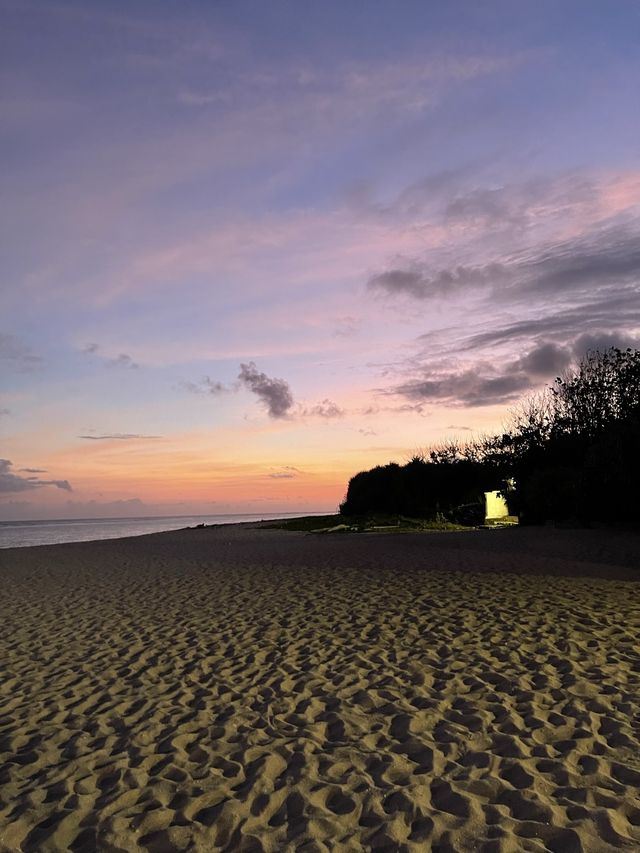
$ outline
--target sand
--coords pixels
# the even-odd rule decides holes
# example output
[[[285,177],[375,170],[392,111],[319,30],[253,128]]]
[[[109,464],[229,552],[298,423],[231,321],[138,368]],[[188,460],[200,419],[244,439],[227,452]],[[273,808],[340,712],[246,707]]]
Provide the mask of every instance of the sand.
[[[515,530],[403,535],[350,534],[325,536],[235,527],[158,534],[131,539],[1,551],[0,850],[45,851],[451,851],[592,853],[640,847],[640,536],[596,531]]]

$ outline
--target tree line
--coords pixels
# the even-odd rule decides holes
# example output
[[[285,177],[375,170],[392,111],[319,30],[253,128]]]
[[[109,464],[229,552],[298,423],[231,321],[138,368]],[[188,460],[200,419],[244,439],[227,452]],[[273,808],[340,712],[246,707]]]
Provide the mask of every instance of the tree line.
[[[453,439],[424,452],[417,452],[404,466],[393,463],[358,473],[351,479],[340,512],[346,516],[376,513],[401,514],[424,518],[439,516],[460,523],[478,523],[484,516],[484,492],[499,489],[505,496],[511,513],[527,524],[572,521],[588,525],[597,522],[637,523],[640,513],[640,350],[611,348],[589,352],[580,362],[542,392],[526,398],[511,412],[509,424],[502,434],[482,436],[463,443]]]

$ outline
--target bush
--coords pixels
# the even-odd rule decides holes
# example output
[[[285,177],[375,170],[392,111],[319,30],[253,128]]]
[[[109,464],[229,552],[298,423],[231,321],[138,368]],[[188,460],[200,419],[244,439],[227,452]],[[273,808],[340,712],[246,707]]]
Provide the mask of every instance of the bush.
[[[451,515],[451,519],[454,523],[466,526],[475,526],[483,524],[485,517],[485,508],[484,501],[465,504],[459,506],[454,509]]]

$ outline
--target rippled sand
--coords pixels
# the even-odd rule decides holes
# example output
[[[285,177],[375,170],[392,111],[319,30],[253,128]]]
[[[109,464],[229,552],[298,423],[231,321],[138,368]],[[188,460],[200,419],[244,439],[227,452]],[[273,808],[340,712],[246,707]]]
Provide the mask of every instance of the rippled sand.
[[[602,853],[621,849],[640,850],[640,537],[589,531],[518,530],[426,535],[311,535],[237,527],[159,534],[135,539],[1,551],[0,658],[5,667],[0,688],[0,849],[31,851],[316,851],[347,850]]]

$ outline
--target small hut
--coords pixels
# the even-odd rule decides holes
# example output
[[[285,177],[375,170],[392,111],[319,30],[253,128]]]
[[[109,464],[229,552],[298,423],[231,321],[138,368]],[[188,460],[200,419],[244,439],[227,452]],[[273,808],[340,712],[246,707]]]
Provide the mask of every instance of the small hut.
[[[506,500],[502,492],[497,490],[484,492],[485,504],[485,525],[508,524],[512,524],[517,523],[517,518],[510,515]]]

